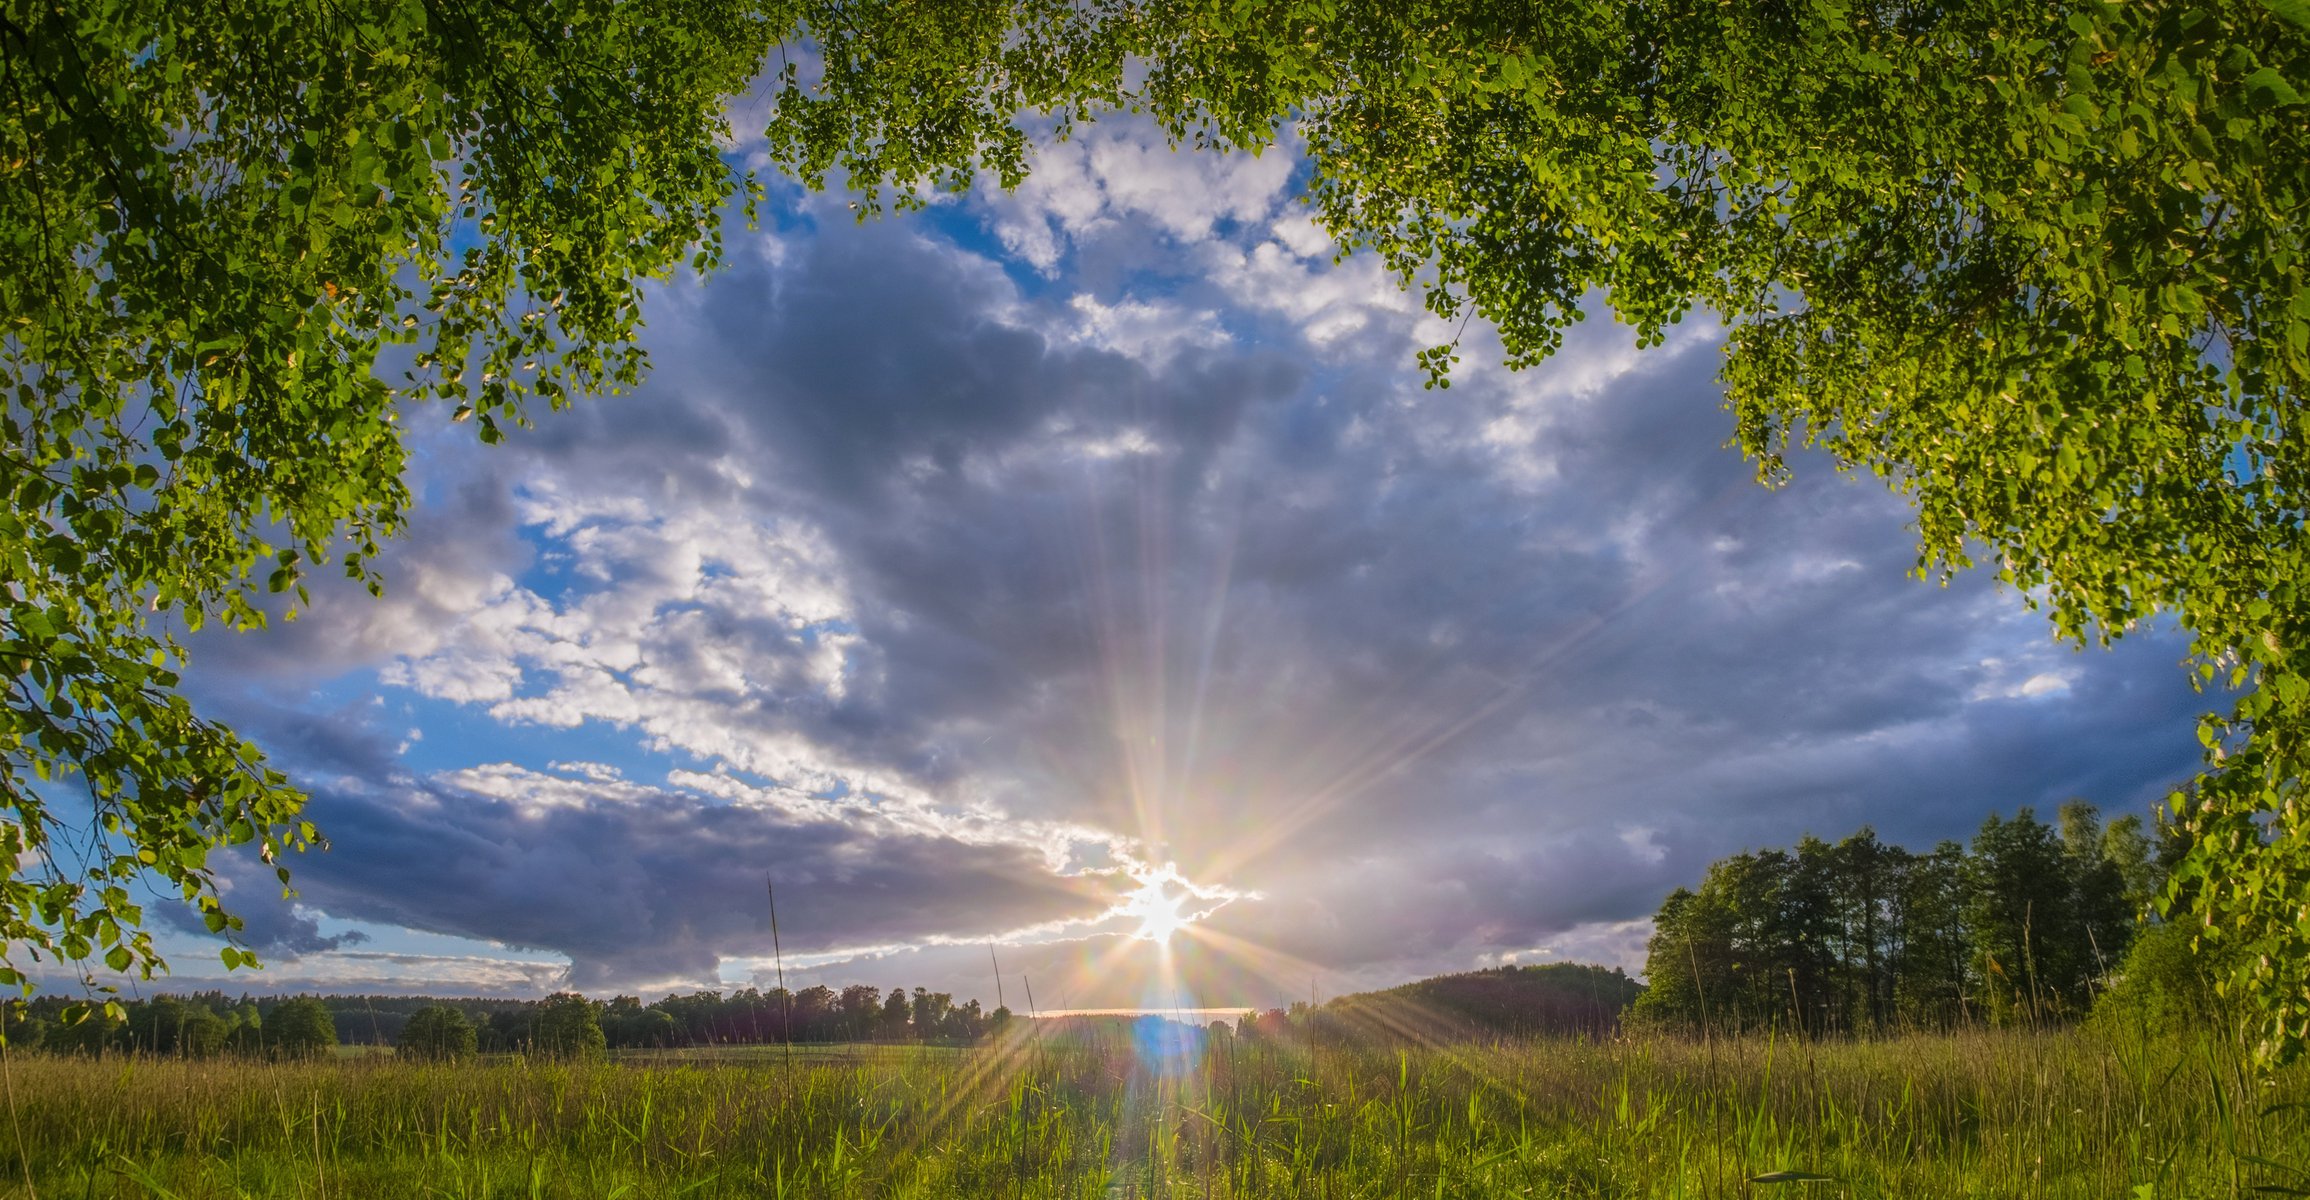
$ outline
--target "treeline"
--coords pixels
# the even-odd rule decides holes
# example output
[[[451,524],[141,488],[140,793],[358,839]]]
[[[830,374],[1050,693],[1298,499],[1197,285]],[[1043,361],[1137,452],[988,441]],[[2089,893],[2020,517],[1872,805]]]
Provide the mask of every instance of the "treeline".
[[[1881,842],[1870,828],[1833,844],[1808,836],[1794,848],[1740,853],[1712,864],[1697,889],[1676,889],[1659,909],[1647,958],[1648,987],[1634,1008],[1639,1019],[1659,1025],[1735,1033],[1776,1028],[1822,1035],[2077,1020],[2121,979],[2143,918],[2183,847],[2166,838],[2155,846],[2137,816],[2104,823],[2094,805],[2071,800],[2048,825],[2027,808],[1986,819],[1968,846],[1949,840],[1924,853]]]
[[[270,1058],[311,1056],[340,1044],[334,1015],[324,997],[304,996],[231,999],[215,991],[184,996],[166,995],[118,1003],[118,1015],[109,1014],[100,1006],[46,995],[0,1006],[0,1031],[11,1049],[38,1049],[61,1054],[139,1051],[205,1057],[223,1054]]]
[[[224,1054],[270,1057],[312,1055],[342,1043],[396,1046],[424,1056],[454,1056],[465,1052],[582,1055],[601,1049],[797,1043],[874,1042],[970,1044],[1000,1031],[1012,1017],[1006,1007],[984,1012],[976,998],[957,1004],[949,993],[854,985],[838,992],[828,987],[674,994],[647,1005],[632,995],[599,1001],[564,992],[537,1001],[386,996],[229,997],[216,991],[119,1002],[117,1016],[67,998],[43,996],[6,1008],[0,1027],[12,1046],[64,1053],[134,1052],[201,1057]]]
[[[1385,990],[1341,996],[1316,1006],[1307,1003],[1243,1014],[1232,1031],[1235,1036],[1285,1042],[1345,1045],[1403,1041],[1423,1044],[1539,1037],[1609,1037],[1620,1029],[1622,1016],[1645,988],[1620,969],[1573,963],[1553,963],[1527,966],[1508,966],[1427,978]]]

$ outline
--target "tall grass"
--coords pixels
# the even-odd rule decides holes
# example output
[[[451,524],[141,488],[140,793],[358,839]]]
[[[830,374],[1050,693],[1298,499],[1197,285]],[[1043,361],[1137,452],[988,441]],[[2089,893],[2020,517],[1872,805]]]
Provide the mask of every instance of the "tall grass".
[[[975,1051],[710,1063],[412,1065],[379,1058],[294,1064],[14,1056],[15,1129],[0,1131],[0,1195],[26,1193],[25,1174],[48,1200],[93,1197],[932,1197],[1861,1196],[2172,1197],[2233,1194],[2256,1187],[2308,1188],[2310,1085],[2301,1071],[2259,1081],[2220,1044],[2178,1038],[2119,1043],[2076,1032],[1968,1034],[1867,1043],[1642,1041],[1314,1051],[1223,1038],[1194,1063],[1141,1063],[1126,1040],[1060,1046],[1023,1039]],[[1826,1180],[1759,1180],[1782,1172]]]

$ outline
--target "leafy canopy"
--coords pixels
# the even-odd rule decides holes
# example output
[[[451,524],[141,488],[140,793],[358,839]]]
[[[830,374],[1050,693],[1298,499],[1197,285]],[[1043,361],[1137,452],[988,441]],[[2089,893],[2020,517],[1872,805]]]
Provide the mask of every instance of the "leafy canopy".
[[[724,161],[724,98],[743,89],[772,43],[768,17],[746,0],[201,0],[0,0],[0,494],[0,651],[8,686],[0,711],[0,935],[8,950],[146,973],[160,966],[129,885],[150,878],[198,904],[215,932],[240,928],[220,905],[210,855],[219,845],[255,842],[266,859],[319,842],[299,793],[244,740],[195,713],[178,690],[179,630],[265,624],[267,591],[304,599],[303,572],[330,567],[378,587],[370,559],[403,522],[406,424],[466,419],[491,442],[538,396],[550,404],[637,380],[640,282],[720,259],[719,221],[733,194],[751,215],[756,189]],[[19,963],[0,958],[0,983],[28,984]],[[256,961],[228,944],[227,967]]]
[[[1985,559],[2071,642],[2104,642],[2164,613],[2191,635],[2194,678],[2232,704],[2202,725],[2209,769],[2171,804],[2196,842],[2172,886],[2192,899],[2198,934],[2251,965],[2234,983],[2260,1007],[2266,1052],[2290,1057],[2310,1042],[2310,809],[2300,799],[2310,755],[2310,544],[2303,394],[2310,358],[2305,232],[2310,200],[2310,5],[2298,0],[2162,3],[1809,0],[1708,4],[1610,0],[964,0],[941,6],[872,0],[808,5],[803,26],[825,60],[815,78],[789,70],[768,133],[778,165],[814,185],[836,178],[875,202],[1022,172],[1026,129],[1125,108],[1151,114],[1179,143],[1261,151],[1293,131],[1310,159],[1309,203],[1344,252],[1374,252],[1442,318],[1478,312],[1497,327],[1513,367],[1544,360],[1568,325],[1601,307],[1651,343],[1696,308],[1729,325],[1721,376],[1741,446],[1775,482],[1793,442],[1880,477],[1915,505],[1921,573],[1941,578]],[[1447,384],[1454,347],[1425,351],[1431,384]]]

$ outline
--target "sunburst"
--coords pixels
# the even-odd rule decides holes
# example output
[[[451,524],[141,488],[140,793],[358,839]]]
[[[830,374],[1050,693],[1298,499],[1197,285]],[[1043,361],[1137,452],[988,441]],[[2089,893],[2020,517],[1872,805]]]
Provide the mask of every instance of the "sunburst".
[[[1141,887],[1123,896],[1117,914],[1136,919],[1139,923],[1132,935],[1139,939],[1166,945],[1174,935],[1192,923],[1200,915],[1187,912],[1184,907],[1193,896],[1188,890],[1178,886],[1182,882],[1174,869],[1167,869],[1141,877]]]

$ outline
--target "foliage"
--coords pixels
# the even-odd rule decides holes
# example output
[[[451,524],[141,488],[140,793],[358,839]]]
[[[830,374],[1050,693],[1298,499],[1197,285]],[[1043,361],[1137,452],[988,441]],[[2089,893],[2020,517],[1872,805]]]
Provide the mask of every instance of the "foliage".
[[[282,1001],[266,1015],[263,1025],[263,1046],[273,1055],[290,1058],[307,1058],[325,1054],[339,1043],[334,1015],[319,998],[308,996],[299,996]]]
[[[126,1005],[125,1019],[117,1034],[128,1045],[138,1046],[156,1054],[203,1058],[223,1052],[228,1046],[237,1023],[227,1020],[207,1004],[163,995],[147,1003]]]
[[[476,1032],[470,1020],[458,1009],[443,1005],[429,1005],[412,1013],[397,1043],[398,1052],[405,1057],[428,1061],[452,1061],[472,1056],[477,1050]]]
[[[1140,1059],[1120,1022],[1103,1038],[1021,1037],[969,1053],[911,1048],[719,1057],[713,1067],[519,1061],[448,1067],[378,1057],[340,1062],[143,1062],[123,1071],[45,1056],[12,1060],[20,1120],[0,1142],[0,1179],[30,1178],[39,1196],[300,1196],[809,1197],[1214,1197],[1409,1196],[1692,1197],[1772,1194],[1747,1182],[1783,1170],[1835,1176],[1825,1194],[1864,1196],[2104,1198],[2232,1195],[2294,1186],[2310,1137],[2310,1077],[2295,1069],[2261,1084],[2240,1076],[2235,1048],[2181,1037],[2119,1046],[2080,1032],[1983,1034],[1796,1046],[1763,1038],[1340,1045],[1213,1037],[1211,1053],[1167,1073]]]
[[[0,657],[8,680],[0,736],[0,950],[150,975],[161,963],[128,885],[150,876],[199,906],[212,932],[238,930],[215,888],[214,849],[249,843],[289,881],[278,855],[320,843],[296,789],[232,731],[195,713],[177,689],[184,630],[294,616],[306,571],[333,568],[378,588],[371,558],[404,519],[408,426],[467,420],[491,442],[538,397],[550,405],[637,380],[640,281],[719,261],[721,206],[755,189],[722,160],[724,98],[743,88],[771,43],[770,25],[749,0],[547,0],[448,6],[424,0],[2,1],[0,7],[0,314]],[[0,984],[23,983],[22,962],[0,958]],[[254,964],[253,954],[228,944],[225,966]]]
[[[1921,573],[1943,578],[1983,557],[2070,641],[2104,642],[2166,612],[2193,638],[2193,678],[2235,696],[2229,712],[2204,721],[2208,773],[2173,804],[2200,836],[2177,881],[2194,880],[2198,937],[2236,950],[2272,1056],[2298,1053],[2310,1035],[2310,807],[2296,802],[2310,764],[2310,451],[2302,430],[2309,361],[2310,11],[2297,0],[2221,0],[2199,5],[1969,0],[1933,6],[1850,0],[1715,5],[1399,0],[974,1],[927,38],[920,9],[883,0],[820,0],[803,11],[827,65],[815,79],[788,74],[768,131],[776,164],[816,185],[834,172],[868,199],[966,183],[975,167],[1012,181],[1027,121],[1077,122],[1120,107],[1148,112],[1180,142],[1261,150],[1291,132],[1306,145],[1313,212],[1344,252],[1373,252],[1445,320],[1480,314],[1496,327],[1511,367],[1537,363],[1599,305],[1654,344],[1695,308],[1728,325],[1722,375],[1740,446],[1777,482],[1793,442],[1877,476],[1915,505]],[[1458,342],[1422,353],[1433,383],[1446,385]]]
[[[531,1051],[548,1058],[567,1059],[587,1059],[600,1057],[606,1049],[606,1040],[599,1023],[594,1004],[581,995],[567,992],[553,994],[540,1003],[534,1011]]]
[[[2108,992],[2097,1001],[2091,1020],[2114,1036],[2138,1032],[2183,1029],[2226,1031],[2239,1027],[2244,1012],[2236,1000],[2222,996],[2219,985],[2230,967],[2211,955],[2192,949],[2192,932],[2187,927],[2160,923],[2144,928],[2131,945]]]
[[[1734,855],[1712,864],[1698,889],[1673,892],[1657,914],[1645,972],[1650,986],[1634,1007],[1640,1021],[1660,1026],[1732,1031],[1776,1028],[1820,1034],[1954,1028],[1977,1021],[2005,1024],[2074,1020],[2087,1012],[2118,971],[2156,884],[2139,818],[2130,816],[2103,826],[2092,806],[2075,800],[2062,806],[2058,831],[2022,807],[2010,819],[1989,815],[1969,850],[1949,842],[1924,855],[1880,842],[1868,828],[1834,845],[1807,836],[1794,853],[1771,849]]]

